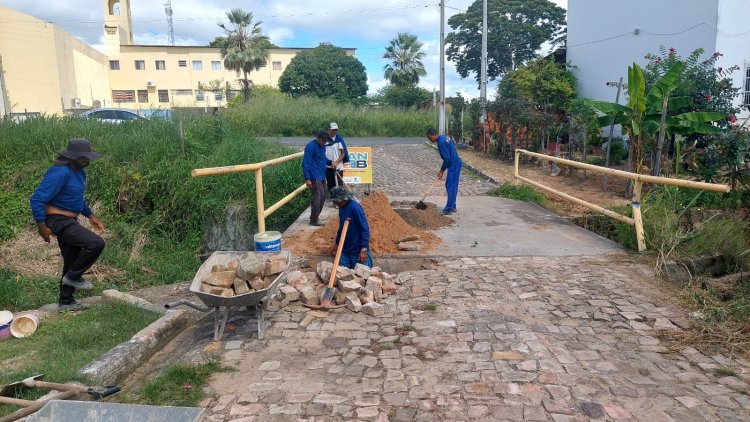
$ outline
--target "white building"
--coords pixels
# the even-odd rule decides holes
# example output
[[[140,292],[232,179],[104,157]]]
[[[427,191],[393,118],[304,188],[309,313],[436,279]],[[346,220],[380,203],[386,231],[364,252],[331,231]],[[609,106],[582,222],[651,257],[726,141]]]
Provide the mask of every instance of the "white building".
[[[658,54],[660,46],[675,48],[680,56],[685,57],[698,48],[703,48],[706,59],[716,51],[723,54],[717,65],[726,69],[738,64],[740,69],[731,75],[735,85],[743,89],[736,101],[738,105],[744,105],[741,117],[749,117],[747,107],[750,103],[750,0],[568,0],[567,60],[577,67],[575,71],[581,96],[597,100],[614,101],[617,91],[605,83],[623,78],[627,82],[627,68],[634,62],[642,66],[646,64],[645,56],[649,53]],[[620,104],[625,102],[625,96],[621,96]]]

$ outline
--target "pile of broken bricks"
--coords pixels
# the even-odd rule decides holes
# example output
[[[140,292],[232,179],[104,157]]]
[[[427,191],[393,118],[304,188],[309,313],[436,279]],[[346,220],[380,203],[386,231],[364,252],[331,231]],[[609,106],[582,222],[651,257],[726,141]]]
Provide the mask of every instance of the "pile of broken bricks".
[[[287,257],[283,255],[276,255],[268,256],[247,251],[241,258],[233,260],[226,264],[213,266],[210,273],[202,282],[200,288],[202,292],[224,297],[230,297],[268,288],[273,282],[277,275],[285,271],[288,265]]]
[[[361,264],[357,264],[354,270],[340,266],[336,270],[333,302],[337,305],[344,305],[353,312],[361,312],[373,316],[380,316],[384,314],[384,307],[381,303],[385,297],[396,293],[398,277],[384,272],[378,267],[371,268]],[[286,284],[280,285],[276,298],[271,305],[281,308],[292,302],[300,301],[304,304],[319,305],[333,268],[332,262],[322,261],[317,265],[316,272],[291,271],[286,273]]]

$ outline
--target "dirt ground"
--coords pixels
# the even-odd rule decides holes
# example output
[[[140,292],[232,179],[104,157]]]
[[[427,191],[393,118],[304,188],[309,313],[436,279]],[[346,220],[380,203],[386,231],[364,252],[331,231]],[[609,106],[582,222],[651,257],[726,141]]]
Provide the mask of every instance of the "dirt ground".
[[[630,202],[625,196],[625,180],[621,178],[608,177],[608,190],[604,190],[604,176],[589,171],[584,174],[584,170],[561,167],[561,172],[556,176],[552,176],[550,166],[542,167],[537,163],[529,163],[520,165],[520,175],[559,191],[573,196],[591,203],[605,207],[619,205],[625,205]],[[468,150],[462,150],[460,154],[463,161],[479,169],[494,179],[500,184],[507,182],[516,183],[514,176],[514,163],[495,159],[484,153]],[[555,195],[540,190],[557,213],[563,216],[580,216],[589,211],[586,207],[574,204]]]
[[[411,235],[418,235],[425,244],[424,252],[428,251],[441,242],[436,235],[415,227],[406,222],[391,206],[388,198],[383,192],[376,192],[363,198],[361,203],[367,217],[371,233],[370,242],[371,252],[376,255],[391,254],[396,254],[400,252],[397,247],[399,239]],[[338,230],[339,222],[337,218],[328,221],[326,225],[314,231],[298,232],[282,241],[282,248],[290,251],[296,256],[331,255],[334,251],[335,237]],[[425,211],[427,218],[431,219],[432,213]]]
[[[400,203],[393,203],[394,211],[403,218],[406,223],[419,229],[426,230],[434,230],[452,225],[454,220],[446,216],[442,215],[438,207],[434,204],[430,203],[426,203],[428,209],[420,210],[415,208],[416,202],[405,201]]]

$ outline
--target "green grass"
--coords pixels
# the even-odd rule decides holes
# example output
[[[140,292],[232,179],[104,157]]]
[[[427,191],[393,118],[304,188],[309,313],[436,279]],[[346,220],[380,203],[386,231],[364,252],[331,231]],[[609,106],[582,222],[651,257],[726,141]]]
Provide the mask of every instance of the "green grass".
[[[737,372],[734,370],[730,368],[718,368],[715,370],[715,374],[720,377],[725,377],[730,376],[734,377],[737,376]]]
[[[430,311],[436,311],[437,309],[437,304],[433,303],[428,303],[423,306],[423,310]]]
[[[543,195],[533,187],[525,185],[516,185],[509,182],[504,182],[501,186],[490,192],[491,195],[516,200],[536,203],[541,206],[544,206],[546,201]]]
[[[38,374],[45,374],[45,380],[55,382],[86,381],[77,371],[116,345],[129,339],[137,332],[157,319],[158,315],[134,306],[122,303],[113,303],[93,307],[79,313],[66,313],[42,321],[34,334],[24,339],[13,338],[0,342],[0,365],[3,369],[0,373],[0,385],[5,385]],[[38,398],[47,391],[43,389],[37,389],[26,392],[22,397],[33,399]],[[0,405],[0,416],[15,411],[16,407]]]
[[[253,97],[248,104],[241,104],[226,110],[223,114],[231,125],[241,128],[253,136],[311,136],[315,131],[323,129],[332,121],[337,122],[343,137],[386,136],[423,137],[426,130],[434,125],[434,111],[412,111],[387,107],[376,109],[358,107],[333,100],[303,97],[295,99],[282,95]]]
[[[167,367],[164,372],[146,384],[140,392],[138,402],[150,405],[196,407],[204,396],[203,387],[211,373],[231,371],[232,370],[221,366],[217,363],[212,361],[199,366],[193,365],[175,365]]]

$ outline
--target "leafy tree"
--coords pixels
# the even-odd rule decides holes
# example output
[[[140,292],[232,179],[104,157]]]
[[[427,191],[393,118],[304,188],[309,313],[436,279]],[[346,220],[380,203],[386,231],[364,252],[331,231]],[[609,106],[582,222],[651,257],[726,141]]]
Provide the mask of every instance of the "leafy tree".
[[[448,121],[448,131],[456,141],[463,139],[463,124],[462,118],[468,103],[462,95],[458,91],[455,97],[450,97],[446,98],[446,102],[451,105],[451,112]]]
[[[209,47],[220,48],[227,42],[227,37],[222,36],[218,36],[213,40],[209,42]],[[265,40],[269,49],[275,49],[280,47],[273,43],[269,40]]]
[[[291,61],[284,71],[279,80],[279,87],[281,91],[295,96],[304,95],[312,95],[323,98],[352,99],[364,96],[367,91],[367,77],[365,67],[357,58],[347,55],[344,49],[328,44],[320,44],[318,47],[298,53]]]
[[[572,100],[576,98],[576,78],[564,65],[560,65],[552,60],[544,58],[538,58],[508,73],[505,78],[514,82],[518,92],[538,108],[547,108],[551,110],[562,111],[568,109]]]
[[[701,61],[700,57],[704,54],[704,49],[696,49],[685,59],[680,56],[674,48],[667,49],[662,46],[658,55],[654,54],[645,55],[648,62],[643,70],[647,90],[651,87],[678,62],[683,62],[686,68],[679,77],[673,95],[693,98],[693,102],[682,111],[703,111],[722,112],[726,114],[737,114],[740,110],[732,103],[741,90],[733,85],[732,80],[729,76],[735,71],[739,70],[739,66],[734,66],[727,69],[715,66],[722,54],[718,52],[713,53],[709,58]]]
[[[423,88],[415,86],[401,86],[389,84],[379,90],[379,96],[383,103],[391,106],[408,108],[416,106],[432,99],[432,93]]]
[[[534,58],[541,45],[546,42],[559,43],[564,31],[566,11],[548,0],[488,0],[488,56],[487,69],[488,79],[492,80]],[[456,63],[457,72],[464,78],[474,72],[479,83],[481,74],[482,0],[477,0],[471,4],[466,12],[454,15],[447,22],[454,31],[448,34],[446,38],[447,48],[446,52],[448,59]]]
[[[670,97],[671,93],[677,88],[678,79],[685,67],[684,62],[676,62],[654,85],[647,93],[643,71],[640,66],[635,63],[628,69],[628,83],[627,90],[629,99],[626,105],[600,101],[592,101],[591,105],[598,110],[606,114],[598,119],[598,127],[610,126],[610,116],[614,115],[615,124],[621,124],[628,134],[630,139],[630,150],[629,154],[632,159],[632,170],[637,173],[641,172],[643,157],[644,145],[646,140],[653,137],[661,127],[671,132],[686,135],[697,133],[707,134],[720,132],[718,128],[707,123],[720,120],[726,116],[722,113],[708,112],[691,112],[678,114],[662,120],[662,110],[666,113],[680,110],[688,106],[692,102],[692,98],[686,97]],[[664,125],[659,124],[664,120]]]
[[[422,60],[426,54],[421,50],[423,44],[417,40],[417,36],[407,33],[398,33],[398,36],[390,41],[390,45],[386,49],[383,58],[393,61],[392,63],[386,64],[384,68],[384,76],[391,84],[403,87],[416,86],[419,82],[420,77],[425,76],[426,72]]]
[[[250,84],[247,73],[257,70],[266,65],[269,55],[268,51],[270,42],[266,36],[262,35],[261,22],[252,23],[253,14],[239,9],[233,9],[226,13],[229,24],[222,23],[218,25],[225,31],[226,39],[220,46],[222,58],[226,69],[244,72],[242,81],[244,101],[249,100]]]

